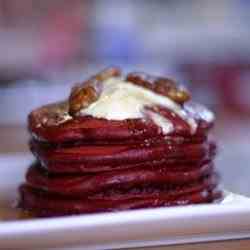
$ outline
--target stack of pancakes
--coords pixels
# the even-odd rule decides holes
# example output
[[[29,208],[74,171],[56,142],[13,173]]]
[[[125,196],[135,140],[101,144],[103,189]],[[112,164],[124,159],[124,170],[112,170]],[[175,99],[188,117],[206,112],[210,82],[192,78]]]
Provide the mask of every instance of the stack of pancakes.
[[[209,121],[203,117],[206,110],[197,105],[191,103],[183,105],[183,110],[196,121],[197,127],[195,133],[190,133],[190,125],[172,111],[162,107],[154,107],[154,111],[167,119],[173,124],[173,131],[166,135],[151,119],[142,119],[110,120],[89,116],[76,116],[58,123],[67,114],[68,108],[67,101],[41,107],[31,113],[29,117],[29,129],[31,137],[30,144],[31,151],[37,159],[28,169],[25,183],[20,186],[20,207],[37,216],[56,216],[120,210],[164,206],[183,205],[199,203],[210,203],[220,198],[222,193],[217,189],[218,176],[215,171],[213,161],[216,151],[216,144],[208,138],[208,133],[213,125],[213,121]]]

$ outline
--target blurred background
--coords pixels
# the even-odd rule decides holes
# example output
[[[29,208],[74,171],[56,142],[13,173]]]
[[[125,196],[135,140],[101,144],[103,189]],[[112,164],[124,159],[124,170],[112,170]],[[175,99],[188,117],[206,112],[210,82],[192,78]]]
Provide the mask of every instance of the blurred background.
[[[224,186],[232,191],[250,195],[250,42],[250,0],[220,0],[216,1],[206,0],[153,0],[127,0],[121,1],[103,0],[45,0],[41,1],[29,0],[0,0],[0,154],[28,153],[26,125],[27,114],[34,108],[47,103],[67,97],[73,84],[110,65],[118,65],[126,71],[133,70],[165,75],[175,78],[190,88],[194,99],[207,105],[216,112],[217,122],[214,132],[218,139],[220,148],[217,162],[223,179]]]

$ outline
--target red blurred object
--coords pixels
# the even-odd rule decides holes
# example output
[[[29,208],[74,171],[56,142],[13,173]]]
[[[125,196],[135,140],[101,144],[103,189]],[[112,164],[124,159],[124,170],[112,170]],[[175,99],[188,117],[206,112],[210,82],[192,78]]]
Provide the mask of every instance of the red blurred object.
[[[76,36],[75,39],[72,33],[77,32],[76,25],[72,25],[72,18],[69,16],[63,14],[65,13],[54,13],[53,17],[50,21],[46,27],[45,32],[44,50],[42,54],[42,64],[48,66],[62,65],[69,61],[72,56],[75,52],[73,51],[77,48],[76,43]],[[70,22],[71,25],[66,25]]]
[[[208,87],[211,91],[215,91],[217,99],[219,99],[215,102],[219,104],[219,109],[232,114],[242,116],[250,116],[250,97],[249,99],[250,91],[250,63],[240,62],[226,62],[224,63],[203,63],[199,64],[193,63],[182,66],[182,70],[186,73],[191,82],[194,89],[203,86],[206,90]]]

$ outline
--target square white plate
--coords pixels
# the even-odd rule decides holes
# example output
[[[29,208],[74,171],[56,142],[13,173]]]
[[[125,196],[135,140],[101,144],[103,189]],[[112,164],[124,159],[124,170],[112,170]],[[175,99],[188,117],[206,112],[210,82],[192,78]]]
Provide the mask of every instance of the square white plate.
[[[226,193],[226,197],[222,203],[218,204],[165,208],[149,209],[144,209],[124,212],[106,213],[91,215],[75,216],[59,218],[6,221],[2,220],[0,223],[0,249],[16,249],[66,247],[67,250],[69,246],[82,246],[82,249],[108,249],[115,248],[174,244],[231,239],[235,239],[250,238],[250,199],[242,196]],[[13,202],[16,198],[16,190],[23,178],[25,171],[32,159],[29,155],[0,156],[0,205],[7,206]]]

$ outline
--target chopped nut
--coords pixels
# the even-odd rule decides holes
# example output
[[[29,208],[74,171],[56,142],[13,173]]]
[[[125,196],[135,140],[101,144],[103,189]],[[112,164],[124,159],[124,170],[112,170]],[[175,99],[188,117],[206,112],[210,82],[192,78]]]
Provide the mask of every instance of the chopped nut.
[[[46,116],[44,116],[43,125],[50,126],[55,126],[60,124],[66,121],[69,117],[67,114],[67,104],[64,102],[60,102],[62,103],[53,104],[55,105],[50,105],[50,108],[49,108]]]
[[[37,110],[32,111],[31,115],[29,115],[36,119],[35,120],[36,127],[38,128],[42,126],[55,126],[60,124],[72,118],[68,115],[68,103],[66,102],[57,102],[59,103],[50,104],[43,106]]]

